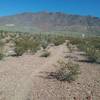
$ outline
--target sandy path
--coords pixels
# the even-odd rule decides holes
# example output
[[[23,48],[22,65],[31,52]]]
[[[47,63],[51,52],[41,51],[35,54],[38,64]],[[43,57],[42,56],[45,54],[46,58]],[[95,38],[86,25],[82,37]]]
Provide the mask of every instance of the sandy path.
[[[33,81],[36,81],[34,80],[36,75],[41,71],[43,71],[43,70],[48,68],[48,66],[50,66],[54,63],[60,58],[62,58],[63,54],[63,50],[64,51],[66,47],[63,45],[61,46],[50,48],[49,52],[50,50],[51,52],[51,56],[47,58],[42,58],[37,56],[37,54],[32,56],[30,55],[23,55],[22,57],[14,58],[7,58],[3,61],[0,61],[0,100],[32,100],[33,97],[31,97],[32,95],[31,96],[33,84]]]

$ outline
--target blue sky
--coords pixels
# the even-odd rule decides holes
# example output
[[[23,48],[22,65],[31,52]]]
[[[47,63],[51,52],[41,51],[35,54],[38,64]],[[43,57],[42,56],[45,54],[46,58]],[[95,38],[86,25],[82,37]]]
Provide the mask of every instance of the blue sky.
[[[63,12],[71,14],[87,15],[90,15],[100,17],[100,0],[0,0],[0,16],[11,15],[18,13],[25,12],[37,12],[42,11],[57,12]]]

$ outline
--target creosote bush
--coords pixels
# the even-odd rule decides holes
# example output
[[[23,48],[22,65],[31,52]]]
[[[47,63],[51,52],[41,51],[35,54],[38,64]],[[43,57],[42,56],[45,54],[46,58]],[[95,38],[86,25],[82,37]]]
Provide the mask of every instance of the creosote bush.
[[[58,67],[57,68],[57,71],[56,71],[54,76],[57,80],[62,81],[68,81],[69,83],[76,80],[76,79],[80,73],[80,69],[79,64],[76,64],[70,61],[66,62],[62,61],[58,61],[58,64],[54,66]]]
[[[100,45],[99,41],[100,43],[100,38],[99,37],[97,38],[93,37],[91,38],[87,37],[89,38],[81,39],[80,38],[78,39],[79,38],[73,39],[71,40],[72,44],[78,45],[76,46],[80,49],[78,50],[85,52],[85,56],[86,56],[89,62],[97,63],[100,62],[99,59],[100,61]],[[75,43],[75,41],[76,41],[76,42]]]
[[[52,42],[53,43],[57,46],[64,43],[66,39],[64,38],[66,37],[61,36],[57,36],[55,37],[51,40]]]
[[[16,54],[15,56],[22,56],[23,54],[24,52],[25,54],[25,51],[23,47],[20,47],[16,46],[14,50]]]
[[[38,41],[38,40],[33,39],[32,37],[24,36],[23,37],[19,37],[19,38],[15,40],[15,50],[16,56],[20,56],[24,53],[30,51],[30,53],[34,53],[35,52],[39,49],[39,45],[40,45]]]
[[[99,57],[99,51],[97,51],[95,47],[91,45],[88,45],[86,48],[85,53],[86,51],[86,55],[91,62],[96,62]]]
[[[43,49],[46,49],[48,45],[48,42],[46,40],[42,40],[41,43],[41,47],[42,45]]]
[[[96,61],[100,58],[100,54],[99,56],[100,51],[92,44],[88,41],[83,41],[83,43],[79,44],[78,48],[82,51],[84,51],[86,55],[87,59],[88,57],[89,62],[98,62]]]

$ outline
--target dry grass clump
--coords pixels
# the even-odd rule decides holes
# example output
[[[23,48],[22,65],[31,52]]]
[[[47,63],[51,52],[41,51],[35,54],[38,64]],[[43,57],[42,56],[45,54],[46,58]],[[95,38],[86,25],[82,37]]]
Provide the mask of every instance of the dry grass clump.
[[[66,62],[62,61],[58,61],[57,65],[54,66],[57,68],[57,69],[55,73],[51,73],[50,75],[60,81],[68,81],[69,83],[76,80],[78,76],[80,73],[80,69],[79,64],[76,64],[70,61]]]

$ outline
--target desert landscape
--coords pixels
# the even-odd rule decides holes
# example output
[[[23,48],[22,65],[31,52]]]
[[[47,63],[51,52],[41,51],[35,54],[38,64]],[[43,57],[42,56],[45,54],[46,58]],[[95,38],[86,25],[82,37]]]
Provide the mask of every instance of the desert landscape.
[[[54,100],[100,100],[100,78],[99,80],[100,74],[100,58],[99,54],[100,47],[98,43],[100,43],[97,41],[100,41],[99,37],[95,38],[96,37],[86,38],[82,38],[69,37],[65,35],[57,34],[59,35],[35,34],[36,35],[31,34],[21,33],[22,34],[10,33],[4,33],[4,31],[1,35],[1,41],[0,46],[1,44],[0,55],[0,100]],[[91,45],[92,42],[92,47]]]
[[[100,100],[100,0],[0,0],[0,100]]]

